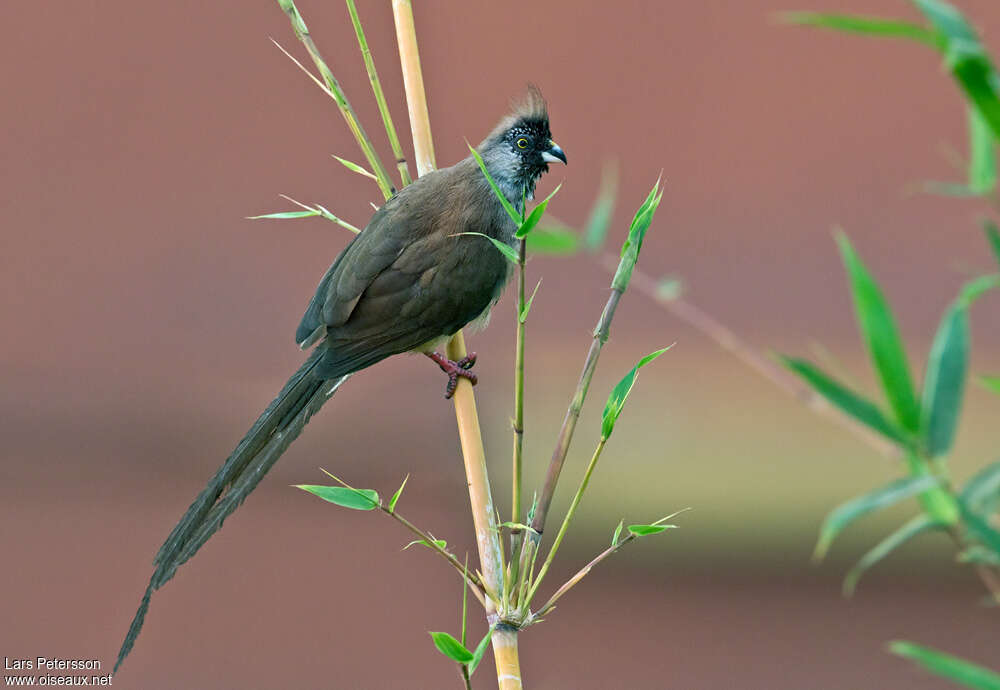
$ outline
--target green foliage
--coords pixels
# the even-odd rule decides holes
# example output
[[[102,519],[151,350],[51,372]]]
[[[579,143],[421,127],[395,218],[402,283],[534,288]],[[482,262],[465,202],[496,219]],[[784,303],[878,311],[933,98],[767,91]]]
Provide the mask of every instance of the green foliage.
[[[864,573],[887,556],[896,549],[914,537],[926,531],[944,528],[943,524],[924,514],[915,517],[890,534],[864,555],[848,573],[845,577],[843,588],[846,596],[851,596],[855,590],[858,582]]]
[[[404,489],[409,478],[409,474],[407,474],[402,483],[398,489],[394,494],[388,504],[387,509],[388,513],[393,513],[396,505],[403,492]]]
[[[1000,501],[1000,460],[988,465],[973,476],[964,486],[959,496],[960,500],[974,511],[986,513],[994,511]]]
[[[542,201],[532,210],[519,226],[515,236],[519,239],[525,238],[538,224],[542,218],[549,202],[561,188],[561,183]]]
[[[532,231],[526,238],[526,249],[528,254],[566,255],[572,254],[577,251],[580,243],[580,237],[571,229],[564,226],[545,224],[541,224]]]
[[[820,534],[814,553],[814,560],[821,560],[826,554],[837,535],[853,521],[874,511],[885,508],[938,486],[939,481],[936,477],[924,475],[925,476],[911,476],[898,479],[885,486],[855,498],[842,504],[829,513],[821,527]]]
[[[491,242],[497,250],[501,252],[508,260],[517,265],[520,260],[517,250],[503,242],[484,233],[476,232],[462,232],[457,235],[466,235],[479,236],[485,238]]]
[[[968,364],[969,336],[968,309],[961,301],[956,301],[946,312],[939,327],[931,349],[924,381],[923,402],[924,442],[927,453],[932,457],[946,455],[951,449],[960,413]]]
[[[987,220],[984,223],[984,230],[998,264],[1000,264],[1000,230],[998,230],[997,226],[993,221]]]
[[[441,654],[460,664],[469,664],[474,658],[474,653],[466,649],[464,645],[447,632],[429,632],[435,646]]]
[[[995,393],[1000,394],[1000,376],[984,376],[979,378],[980,384],[987,389]]]
[[[982,666],[937,650],[907,641],[892,641],[889,646],[890,652],[916,663],[933,673],[963,686],[977,690],[1000,690],[1000,674]]]
[[[618,544],[618,540],[621,534],[624,524],[622,519],[616,527],[613,533],[611,541],[611,546],[615,546]]]
[[[322,499],[340,506],[357,510],[372,510],[379,506],[379,496],[376,491],[369,489],[359,489],[337,486],[307,485],[296,485],[296,487],[313,494]]]
[[[975,108],[968,107],[968,116],[969,146],[968,186],[974,195],[983,195],[991,193],[996,187],[997,179],[997,171],[995,147],[996,138],[989,125]]]
[[[321,216],[321,212],[317,210],[306,210],[302,211],[298,211],[280,212],[260,215],[247,217],[249,219],[292,219]]]
[[[875,17],[867,17],[830,13],[798,12],[785,12],[778,15],[781,20],[788,23],[804,25],[866,35],[909,39],[943,50],[945,42],[938,33],[925,27],[908,22]]]
[[[348,160],[335,155],[331,156],[339,162],[349,170],[356,173],[374,180],[378,180],[377,176],[367,170],[361,166]]]
[[[666,524],[651,524],[647,525],[629,525],[627,529],[632,534],[638,537],[646,536],[660,533],[668,529],[672,529],[677,527],[676,525]]]
[[[895,443],[906,445],[911,443],[906,433],[883,413],[875,404],[848,389],[806,361],[782,356],[779,361],[799,376],[817,392],[837,408]]]
[[[481,156],[470,144],[469,149],[497,198],[509,216],[519,228],[524,220],[501,191],[486,168]]]
[[[541,282],[541,278],[536,285],[529,299],[524,303],[523,307],[519,310],[518,319],[521,324],[525,323],[528,315]]]
[[[433,548],[431,543],[424,539],[412,541],[402,548],[406,550],[414,545],[422,545],[428,548]],[[445,549],[447,546],[447,542],[442,539],[434,539],[432,543],[441,549]]]
[[[468,671],[470,676],[474,673],[483,658],[492,638],[493,631],[492,626],[478,644],[472,655],[472,658],[468,664]]]
[[[890,309],[879,287],[852,247],[846,235],[839,233],[837,239],[849,278],[858,322],[861,334],[867,345],[883,388],[898,421],[905,430],[916,434],[920,424],[920,409],[917,402],[902,342]]]
[[[650,193],[637,211],[631,223],[629,233],[621,251],[621,259],[612,282],[612,288],[620,292],[625,292],[629,283],[647,231],[650,226],[663,194],[660,188],[660,178],[658,178]]]
[[[603,440],[607,440],[613,431],[615,424],[623,409],[625,403],[635,383],[639,369],[655,359],[671,348],[672,345],[647,355],[642,358],[621,380],[610,393],[603,413],[601,434]]]

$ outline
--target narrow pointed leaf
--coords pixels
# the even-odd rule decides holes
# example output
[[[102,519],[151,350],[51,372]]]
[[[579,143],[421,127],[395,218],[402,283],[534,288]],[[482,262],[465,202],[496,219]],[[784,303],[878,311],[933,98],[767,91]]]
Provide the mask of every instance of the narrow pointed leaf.
[[[406,550],[414,545],[421,545],[425,546],[429,548],[433,548],[431,544],[427,540],[421,539],[412,541],[402,548]],[[442,539],[433,539],[433,544],[444,550],[447,546],[447,542]]]
[[[840,233],[837,237],[843,260],[849,276],[857,317],[862,335],[866,342],[884,391],[899,423],[906,431],[917,432],[920,424],[920,408],[917,402],[902,342],[890,309],[879,287],[852,247],[846,235]]]
[[[548,203],[561,188],[561,183],[542,201],[538,204],[524,220],[516,232],[515,236],[520,239],[525,238],[538,224],[542,218],[546,210]]]
[[[907,22],[890,19],[839,14],[804,12],[784,12],[778,16],[784,22],[865,35],[908,39],[929,45],[935,48],[943,48],[944,40],[935,32],[925,27]]]
[[[671,348],[672,345],[647,355],[640,360],[621,380],[614,388],[608,398],[604,411],[602,421],[602,436],[605,440],[610,437],[616,422],[622,411],[625,403],[635,383],[639,369],[655,359]]]
[[[990,377],[984,376],[979,378],[979,383],[992,392],[1000,394],[1000,376]]]
[[[525,323],[528,315],[541,282],[541,280],[539,280],[530,297],[523,306],[518,316],[520,323]]]
[[[932,673],[965,687],[977,690],[1000,690],[1000,674],[987,668],[958,657],[907,641],[891,641],[889,647],[890,652],[918,664]]]
[[[969,341],[968,309],[957,301],[951,305],[943,318],[936,335],[930,352],[923,393],[924,441],[928,454],[932,457],[946,455],[951,449],[960,414],[968,365]]]
[[[509,216],[519,228],[524,220],[520,214],[516,211],[510,202],[501,191],[497,184],[489,173],[481,156],[476,149],[469,145],[470,151],[488,182],[498,200]]]
[[[917,477],[912,476],[899,479],[885,486],[846,502],[831,511],[825,519],[820,531],[820,535],[814,553],[814,560],[821,560],[838,534],[851,523],[861,517],[877,510],[885,508],[937,486],[940,482],[933,476],[926,475]]]
[[[388,504],[387,509],[389,513],[393,513],[396,505],[408,481],[409,475],[408,473],[403,481],[401,485],[392,497]]]
[[[992,503],[1000,499],[1000,461],[989,464],[978,472],[965,484],[960,494],[960,500],[976,511],[992,512]]]
[[[925,514],[920,514],[912,519],[890,534],[864,555],[846,575],[843,586],[845,596],[850,596],[854,593],[857,584],[863,574],[869,569],[887,556],[896,549],[914,537],[926,531],[943,528],[942,524]]]
[[[799,376],[817,392],[837,408],[896,443],[906,445],[910,443],[905,432],[891,420],[873,403],[845,387],[805,360],[780,356],[781,363]]]
[[[995,146],[996,138],[989,126],[975,108],[969,107],[968,112],[969,149],[968,186],[978,194],[989,194],[995,189],[997,181],[997,171]]]
[[[474,673],[485,654],[491,640],[493,632],[491,627],[479,643],[473,653],[473,657],[468,665],[469,669],[468,671],[470,676]]]
[[[612,166],[606,166],[603,171],[599,192],[588,218],[584,231],[584,246],[589,252],[597,251],[604,243],[611,221],[616,201],[618,177],[616,169]]]
[[[988,220],[984,222],[984,229],[993,252],[998,264],[1000,264],[1000,231],[994,222]]]
[[[309,485],[296,485],[296,487],[311,493],[324,500],[340,506],[357,510],[372,510],[379,505],[379,497],[376,491],[369,489],[357,489],[335,486]]]
[[[623,520],[618,523],[618,524],[613,533],[611,544],[613,546],[617,545],[620,536],[623,528]]]
[[[574,231],[564,226],[541,224],[532,231],[526,238],[526,249],[528,254],[566,255],[575,253],[580,243],[580,238]]]
[[[938,0],[913,0],[932,26],[945,40],[944,61],[969,101],[974,105],[995,136],[1000,138],[1000,99],[998,95],[1000,83],[991,60],[975,31],[962,14],[952,4]]]
[[[351,171],[374,180],[378,180],[377,176],[367,170],[361,166],[348,160],[347,160],[335,155],[331,156]]]
[[[472,661],[474,657],[473,653],[467,649],[456,639],[447,632],[430,632],[435,646],[443,655],[461,664],[467,664]]]
[[[654,216],[662,197],[660,189],[660,178],[656,183],[647,197],[637,211],[630,226],[629,233],[621,251],[621,259],[612,282],[612,288],[621,292],[625,291],[629,283],[641,249],[646,233],[652,222]]]
[[[483,237],[490,241],[508,260],[515,264],[519,264],[519,256],[517,251],[510,246],[503,242],[483,233],[475,232],[465,232],[456,234],[461,235],[471,235]]]
[[[962,520],[967,528],[969,533],[979,541],[987,548],[1000,555],[1000,533],[995,529],[979,514],[973,510],[973,508],[964,502],[959,501],[959,506],[961,513]]]
[[[248,219],[295,219],[300,218],[313,217],[321,215],[320,211],[308,210],[296,211],[280,212],[248,217]]]
[[[660,533],[668,529],[676,528],[678,526],[669,524],[663,524],[659,525],[629,525],[627,529],[632,534],[641,537]]]

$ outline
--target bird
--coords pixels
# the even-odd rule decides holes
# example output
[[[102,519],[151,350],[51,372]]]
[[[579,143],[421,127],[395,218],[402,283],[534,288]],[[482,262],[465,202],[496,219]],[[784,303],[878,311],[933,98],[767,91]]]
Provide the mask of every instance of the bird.
[[[322,277],[296,331],[296,344],[311,353],[271,402],[175,526],[153,560],[154,571],[118,655],[115,672],[132,649],[144,623],[152,594],[172,578],[179,566],[191,558],[245,500],[312,417],[351,375],[393,355],[416,351],[429,357],[449,376],[444,397],[452,396],[459,378],[478,382],[471,370],[476,358],[475,352],[456,363],[437,352],[458,331],[469,324],[484,326],[511,275],[511,264],[489,238],[513,246],[517,229],[472,153],[451,167],[429,172],[393,194],[374,214],[363,230],[342,250]],[[476,148],[486,170],[508,202],[523,214],[525,199],[533,199],[536,182],[552,163],[568,163],[565,153],[552,139],[546,102],[539,90],[530,84],[524,96]]]

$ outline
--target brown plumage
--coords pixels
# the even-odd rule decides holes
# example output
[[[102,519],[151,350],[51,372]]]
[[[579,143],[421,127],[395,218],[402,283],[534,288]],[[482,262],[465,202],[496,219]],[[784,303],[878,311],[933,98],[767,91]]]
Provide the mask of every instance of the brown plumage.
[[[474,231],[513,245],[516,228],[471,156],[453,166],[425,175],[389,199],[374,215],[363,231],[341,252],[321,280],[297,331],[296,340],[303,347],[317,346],[266,409],[171,532],[154,559],[154,571],[120,651],[115,670],[130,651],[142,627],[152,593],[172,578],[178,567],[191,557],[249,495],[310,419],[351,374],[395,354],[411,351],[429,352],[462,327],[485,314],[499,297],[510,273],[508,262],[486,237],[462,234]],[[555,161],[567,162],[564,152],[551,140],[545,101],[534,87],[477,148],[487,169],[509,201],[523,211],[523,199],[532,197],[537,178]],[[449,393],[459,375],[474,378],[467,370],[474,361],[450,362],[435,353],[432,358],[449,374]]]

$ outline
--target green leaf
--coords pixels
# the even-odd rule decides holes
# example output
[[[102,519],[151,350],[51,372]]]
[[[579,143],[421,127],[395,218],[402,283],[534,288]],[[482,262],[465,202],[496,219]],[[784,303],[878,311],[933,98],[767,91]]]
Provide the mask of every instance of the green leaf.
[[[273,213],[248,217],[248,219],[291,219],[313,217],[321,215],[320,211],[307,210],[302,211],[294,211]]]
[[[473,653],[473,659],[468,663],[469,668],[468,672],[471,677],[474,673],[482,659],[490,643],[493,632],[492,626],[479,643]]]
[[[542,279],[540,279],[537,284],[530,297],[525,303],[519,313],[518,318],[520,323],[525,323],[533,303],[533,301],[540,285]]]
[[[666,524],[662,524],[660,525],[629,525],[627,529],[632,534],[639,537],[656,534],[660,533],[668,529],[676,528],[676,525]]]
[[[473,653],[464,647],[459,641],[449,634],[445,632],[428,632],[432,637],[435,647],[445,656],[461,664],[467,664],[472,661],[474,657]]]
[[[641,359],[621,380],[610,393],[603,413],[602,426],[602,438],[606,440],[611,434],[616,422],[622,411],[625,403],[635,383],[639,369],[655,359],[671,348],[673,344],[667,347],[652,353]]]
[[[903,346],[890,309],[879,287],[854,250],[845,234],[839,232],[837,240],[850,281],[859,326],[873,360],[883,388],[898,421],[905,430],[915,433],[920,429],[920,408],[917,402]]]
[[[931,349],[924,381],[923,400],[923,412],[924,442],[928,453],[932,458],[946,455],[951,449],[960,414],[968,364],[969,336],[968,309],[959,300],[949,307],[940,324]]]
[[[549,202],[560,189],[562,184],[559,184],[545,199],[536,206],[520,225],[515,234],[516,238],[521,239],[525,238],[538,224],[542,218]]]
[[[1000,556],[1000,532],[993,528],[989,523],[973,510],[972,506],[963,501],[958,501],[962,519],[969,533],[982,543],[985,546]]]
[[[564,226],[550,225],[544,225],[539,226],[526,237],[526,249],[529,254],[565,255],[576,253],[580,241],[578,235],[572,230]]]
[[[977,690],[1000,690],[1000,675],[987,668],[937,650],[910,642],[897,640],[889,643],[890,652],[916,663],[933,673],[963,686]]]
[[[372,510],[379,506],[379,497],[376,491],[369,489],[358,489],[335,486],[309,485],[295,485],[296,487],[311,493],[324,500],[340,506],[357,510]]]
[[[510,202],[502,192],[487,170],[482,158],[478,151],[469,144],[470,151],[487,180],[495,195],[509,216],[519,228],[525,220],[521,216],[514,208]]]
[[[977,193],[983,195],[991,193],[996,187],[997,175],[995,144],[996,139],[989,126],[975,108],[968,107],[969,153],[968,180],[969,187]]]
[[[1000,230],[998,230],[997,226],[993,221],[987,220],[984,223],[984,230],[998,264],[1000,264]]]
[[[613,533],[611,542],[611,546],[617,545],[619,538],[623,528],[623,519],[618,524]]]
[[[503,522],[498,525],[498,528],[502,528],[504,527],[513,530],[520,530],[538,534],[538,532],[527,524],[509,521]]]
[[[961,13],[952,5],[941,0],[913,0],[930,23],[945,40],[945,63],[965,93],[968,101],[973,104],[983,119],[989,126],[995,137],[1000,138],[1000,99],[997,94],[1000,81],[992,64],[975,31]]]
[[[970,563],[983,564],[993,566],[1000,566],[1000,554],[999,554],[979,545],[974,545],[967,548],[958,554],[956,558],[959,563]]]
[[[865,572],[907,541],[928,530],[939,529],[945,526],[924,514],[920,514],[912,519],[890,534],[864,555],[848,573],[845,578],[843,588],[845,596],[850,596],[854,593],[858,581]]]
[[[503,242],[483,233],[475,232],[462,232],[455,235],[469,235],[480,236],[486,238],[509,260],[515,264],[519,264],[519,256],[517,250]]]
[[[965,503],[972,510],[987,513],[993,511],[994,504],[1000,497],[1000,461],[989,464],[975,474],[963,487],[959,497],[961,502]]]
[[[351,171],[372,179],[377,180],[377,176],[361,166],[348,160],[342,158],[333,154],[335,159]]]
[[[814,560],[821,560],[838,534],[852,522],[869,513],[892,505],[937,486],[939,482],[936,477],[928,475],[906,477],[894,481],[885,486],[844,503],[831,511],[825,519],[820,531],[820,535],[813,556]]]
[[[979,383],[989,390],[1000,395],[1000,376],[991,377],[983,376],[979,378]]]
[[[392,497],[388,504],[387,509],[389,513],[393,513],[396,505],[408,481],[409,475],[408,473],[399,488]]]
[[[645,235],[652,222],[655,213],[662,197],[662,191],[660,191],[660,178],[658,178],[650,193],[637,211],[631,223],[629,233],[621,251],[621,259],[612,282],[612,289],[624,293],[630,281],[633,270],[638,258]]]
[[[922,26],[898,20],[838,14],[805,12],[787,12],[779,14],[779,18],[786,23],[804,25],[866,35],[909,39],[940,49],[944,48],[944,41],[937,33]]]
[[[412,541],[405,546],[404,546],[402,550],[406,550],[414,545],[423,545],[429,548],[433,548],[431,544],[427,540],[421,539]],[[433,544],[442,549],[445,549],[447,546],[447,542],[442,539],[434,539]]]
[[[616,200],[618,179],[617,170],[614,166],[605,166],[602,172],[602,177],[599,191],[586,223],[584,233],[584,247],[589,251],[594,252],[601,248],[604,242],[611,222]]]
[[[802,378],[819,394],[837,408],[893,441],[903,445],[911,444],[905,432],[883,414],[875,404],[846,388],[805,360],[779,356],[781,363]]]

